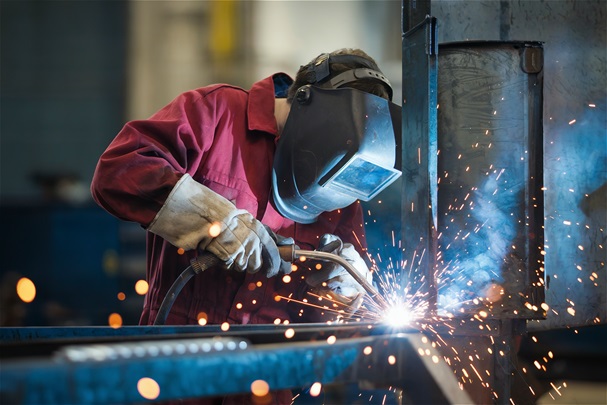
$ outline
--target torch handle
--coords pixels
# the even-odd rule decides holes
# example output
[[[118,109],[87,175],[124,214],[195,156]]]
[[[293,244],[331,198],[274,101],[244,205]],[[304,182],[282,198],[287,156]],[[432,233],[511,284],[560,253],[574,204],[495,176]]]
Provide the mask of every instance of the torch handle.
[[[294,249],[294,245],[291,251],[287,251],[285,248],[286,255],[283,260],[297,259],[302,257],[332,262],[342,266],[363,288],[368,294],[370,299],[381,308],[388,308],[389,304],[387,302],[380,294],[356,269],[353,265],[340,256],[336,254],[326,252]],[[280,251],[283,247],[279,247]],[[289,259],[286,258],[288,255]]]

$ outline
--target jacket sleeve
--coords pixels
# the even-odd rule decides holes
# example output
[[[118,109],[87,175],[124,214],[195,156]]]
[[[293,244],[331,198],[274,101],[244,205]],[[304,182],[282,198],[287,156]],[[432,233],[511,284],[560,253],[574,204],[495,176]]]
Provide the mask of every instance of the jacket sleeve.
[[[127,123],[100,157],[91,183],[91,193],[96,202],[113,215],[124,220],[137,222],[146,227],[150,224],[177,182],[186,173],[192,174],[213,141],[214,127],[213,107],[198,91],[190,91],[181,95],[147,120],[133,121]]]

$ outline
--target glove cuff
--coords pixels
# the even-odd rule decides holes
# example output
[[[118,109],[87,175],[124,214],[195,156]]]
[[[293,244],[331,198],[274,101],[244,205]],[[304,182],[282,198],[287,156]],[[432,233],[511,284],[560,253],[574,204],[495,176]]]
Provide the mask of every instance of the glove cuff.
[[[175,185],[164,204],[159,211],[147,230],[162,237],[174,246],[189,250],[197,248],[200,242],[210,238],[209,229],[213,222],[224,218],[237,209],[232,203],[207,187],[197,182],[188,174],[184,174]]]

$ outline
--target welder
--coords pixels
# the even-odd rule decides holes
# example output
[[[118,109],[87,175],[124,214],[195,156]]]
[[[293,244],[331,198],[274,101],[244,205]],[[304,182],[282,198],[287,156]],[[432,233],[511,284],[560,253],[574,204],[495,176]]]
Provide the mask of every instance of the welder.
[[[335,313],[296,302],[330,293],[348,310],[356,309],[365,290],[339,265],[326,263],[318,270],[292,272],[292,264],[280,259],[276,243],[291,242],[303,249],[314,250],[339,237],[344,246],[335,252],[353,264],[365,279],[371,280],[371,273],[363,258],[366,247],[361,200],[370,200],[401,174],[395,167],[395,138],[391,112],[392,87],[371,56],[359,49],[341,49],[318,57],[299,69],[294,80],[284,73],[277,73],[256,83],[248,90],[225,84],[215,84],[185,92],[147,119],[127,122],[99,159],[91,186],[93,197],[107,211],[124,220],[137,222],[147,230],[147,278],[150,288],[146,296],[140,324],[153,325],[162,301],[172,284],[193,257],[204,251],[214,254],[223,264],[195,276],[181,291],[168,316],[166,324],[235,324],[288,322],[295,323],[324,321]]]

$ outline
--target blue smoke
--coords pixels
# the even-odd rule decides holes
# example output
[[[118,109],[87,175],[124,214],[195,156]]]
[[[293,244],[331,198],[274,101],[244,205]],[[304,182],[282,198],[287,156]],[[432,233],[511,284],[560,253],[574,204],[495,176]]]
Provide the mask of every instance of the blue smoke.
[[[484,183],[477,190],[471,190],[464,205],[452,204],[452,209],[445,213],[442,223],[446,224],[439,247],[442,256],[443,270],[437,277],[438,299],[438,310],[450,313],[456,311],[480,297],[485,297],[492,286],[501,285],[506,281],[503,272],[507,263],[506,258],[511,256],[516,250],[516,240],[519,233],[522,191],[524,184],[516,179],[515,174],[509,173],[508,169],[495,169],[486,175]]]

